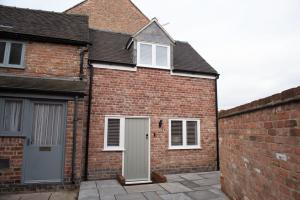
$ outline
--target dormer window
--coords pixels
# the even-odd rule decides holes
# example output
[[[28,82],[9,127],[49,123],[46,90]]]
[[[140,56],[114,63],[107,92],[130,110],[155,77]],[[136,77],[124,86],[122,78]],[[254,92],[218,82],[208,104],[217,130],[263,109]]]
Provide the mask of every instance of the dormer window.
[[[149,67],[166,69],[170,69],[170,46],[152,43],[142,42],[138,42],[137,47],[137,65],[143,67]]]

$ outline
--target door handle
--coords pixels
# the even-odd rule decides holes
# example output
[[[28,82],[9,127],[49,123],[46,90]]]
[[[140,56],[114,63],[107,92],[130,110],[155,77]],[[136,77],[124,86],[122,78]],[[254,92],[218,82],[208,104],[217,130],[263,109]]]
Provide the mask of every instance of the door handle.
[[[149,137],[148,132],[146,135],[146,139],[148,139],[148,135]]]

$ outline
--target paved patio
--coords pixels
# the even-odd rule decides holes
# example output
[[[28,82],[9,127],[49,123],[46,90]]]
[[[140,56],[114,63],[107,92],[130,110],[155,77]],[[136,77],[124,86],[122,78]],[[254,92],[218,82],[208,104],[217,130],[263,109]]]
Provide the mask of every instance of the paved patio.
[[[194,173],[182,174],[168,175],[166,176],[168,181],[167,183],[155,184],[151,184],[127,186],[122,186],[115,180],[108,180],[94,181],[82,182],[80,188],[79,196],[78,200],[228,200],[228,198],[221,192],[220,187],[219,179],[220,175],[219,172],[208,172],[206,173]]]
[[[29,193],[25,194],[19,194],[1,195],[0,193],[0,200],[76,200],[77,198],[78,190],[75,190],[71,191],[67,191],[49,192]]]

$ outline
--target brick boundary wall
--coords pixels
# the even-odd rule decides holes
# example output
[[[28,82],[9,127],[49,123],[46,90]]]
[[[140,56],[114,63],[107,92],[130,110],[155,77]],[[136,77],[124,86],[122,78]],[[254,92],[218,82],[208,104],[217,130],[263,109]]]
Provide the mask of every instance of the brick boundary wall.
[[[238,200],[242,199],[245,200],[269,200],[273,199],[280,200],[300,200],[300,87],[296,87],[282,92],[232,109],[220,112],[219,117],[220,145],[221,173],[221,185],[222,189],[231,199]]]

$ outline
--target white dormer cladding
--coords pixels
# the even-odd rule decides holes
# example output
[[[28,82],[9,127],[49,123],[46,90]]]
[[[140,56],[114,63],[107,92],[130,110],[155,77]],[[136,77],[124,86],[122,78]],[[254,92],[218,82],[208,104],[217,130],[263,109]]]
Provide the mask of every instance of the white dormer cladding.
[[[144,27],[142,29],[132,36],[132,40],[128,47],[132,45],[134,49],[133,52],[133,57],[138,67],[146,67],[164,69],[171,70],[173,65],[173,47],[175,44],[174,40],[159,23],[156,18],[154,18]]]

